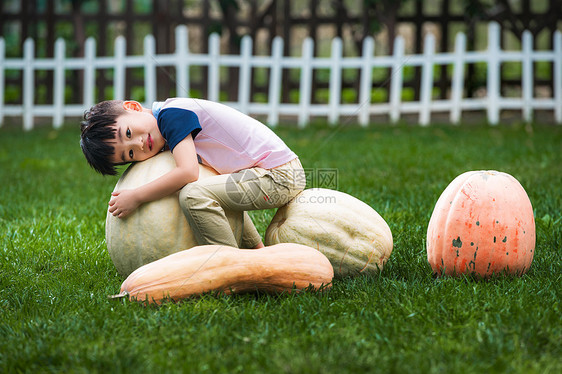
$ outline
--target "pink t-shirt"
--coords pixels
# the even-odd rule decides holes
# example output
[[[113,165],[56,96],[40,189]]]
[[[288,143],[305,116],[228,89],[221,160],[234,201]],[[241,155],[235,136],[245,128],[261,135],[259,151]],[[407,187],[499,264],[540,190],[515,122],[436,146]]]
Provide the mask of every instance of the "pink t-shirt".
[[[231,173],[254,167],[260,167],[266,169],[272,169],[295,159],[297,155],[289,149],[285,143],[269,128],[260,122],[234,109],[222,104],[206,100],[187,98],[172,98],[162,102],[155,102],[152,107],[153,114],[159,121],[159,127],[164,126],[161,114],[165,109],[172,108],[187,110],[195,115],[191,121],[198,121],[201,129],[196,135],[194,139],[195,148],[202,163],[212,167],[221,174]]]

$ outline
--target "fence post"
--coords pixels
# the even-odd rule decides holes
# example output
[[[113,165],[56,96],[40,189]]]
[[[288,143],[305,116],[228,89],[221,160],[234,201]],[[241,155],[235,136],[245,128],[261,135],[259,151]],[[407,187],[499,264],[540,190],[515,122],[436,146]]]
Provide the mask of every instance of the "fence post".
[[[282,74],[281,63],[283,51],[283,39],[278,36],[273,39],[270,76],[268,100],[269,101],[270,109],[267,121],[270,126],[277,126],[279,119],[279,110],[281,87]]]
[[[424,58],[420,91],[420,101],[419,124],[426,127],[430,121],[431,109],[430,107],[432,99],[433,77],[433,68],[435,49],[435,38],[433,34],[427,34],[424,41]]]
[[[219,65],[220,49],[220,38],[218,34],[213,33],[209,37],[209,58],[208,67],[209,65],[208,74],[208,81],[209,101],[219,101],[220,85]]]
[[[366,127],[369,123],[371,100],[372,78],[372,67],[371,63],[374,53],[374,39],[371,37],[366,37],[363,42],[363,51],[360,81],[359,104],[359,124]]]
[[[391,76],[390,101],[390,118],[392,123],[396,123],[400,117],[400,107],[403,82],[404,46],[404,40],[402,36],[397,36],[394,41],[394,52]]]
[[[310,108],[311,96],[312,74],[313,41],[310,37],[308,37],[303,41],[302,52],[302,63],[300,79],[300,89],[299,106],[300,108],[298,118],[298,125],[301,129],[305,126],[310,116],[309,112]]]
[[[126,39],[122,36],[118,36],[115,41],[114,51],[115,64],[113,82],[114,80],[114,99],[119,100],[124,100],[125,98],[126,71],[125,70]]]
[[[554,91],[553,95],[554,99],[554,115],[556,123],[562,125],[562,32],[559,30],[557,30],[554,35],[554,60],[553,75],[554,83],[553,87]]]
[[[251,83],[251,68],[252,46],[252,41],[251,36],[247,35],[242,38],[240,58],[241,58],[240,67],[240,74],[238,96],[239,110],[243,113],[248,114],[249,110],[250,95]]]
[[[4,67],[5,55],[5,43],[4,38],[0,37],[0,128],[2,127],[4,118],[4,105],[5,79]]]
[[[330,125],[336,125],[339,119],[339,110],[341,107],[341,85],[342,67],[341,69],[343,47],[341,38],[337,37],[332,40],[331,56],[330,77],[329,87],[330,91],[329,98],[329,108],[328,121]]]
[[[84,59],[85,63],[84,72],[84,105],[88,108],[94,105],[95,77],[95,67],[96,43],[95,38],[91,37],[86,40],[85,47],[85,55]]]
[[[533,62],[532,58],[533,48],[533,43],[532,34],[527,30],[523,32],[522,45],[522,114],[525,122],[531,122],[533,114],[532,99],[533,101]]]
[[[145,72],[145,100],[147,107],[151,106],[154,101],[156,101],[156,71],[155,48],[155,40],[153,35],[147,35],[144,39],[144,58],[145,62],[144,66]]]
[[[498,23],[493,22],[489,24],[488,33],[488,47],[487,51],[488,55],[487,78],[487,115],[489,123],[493,125],[497,125],[499,121],[500,107],[500,81],[501,77],[500,64],[500,55],[501,51],[500,40],[500,35],[501,31]]]
[[[65,94],[64,90],[65,84],[65,61],[66,47],[64,39],[58,38],[55,43],[55,59],[54,84],[53,100],[54,106],[53,122],[55,128],[59,128],[62,126],[64,119],[64,110]]]
[[[35,50],[34,46],[34,42],[30,37],[24,41],[24,63],[23,86],[24,91],[23,94],[23,107],[24,131],[32,130],[34,117],[33,115],[35,83],[34,80],[34,68],[33,63]]]
[[[176,27],[175,31],[176,45],[175,51],[176,55],[176,95],[179,97],[189,97],[189,67],[188,56],[189,52],[188,45],[188,29],[184,24]]]
[[[453,70],[453,74],[451,86],[451,102],[450,121],[454,124],[458,124],[460,120],[462,111],[462,102],[464,82],[464,60],[466,49],[466,37],[464,33],[457,33],[455,40],[454,65]]]

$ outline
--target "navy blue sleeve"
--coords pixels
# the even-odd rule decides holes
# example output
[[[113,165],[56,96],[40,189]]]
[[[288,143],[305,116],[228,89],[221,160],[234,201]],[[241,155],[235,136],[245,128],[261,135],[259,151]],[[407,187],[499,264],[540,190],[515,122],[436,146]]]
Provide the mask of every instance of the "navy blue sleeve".
[[[201,130],[201,126],[198,118],[196,114],[189,110],[178,108],[165,108],[158,113],[157,123],[160,131],[172,152],[177,144],[191,134],[194,139]]]

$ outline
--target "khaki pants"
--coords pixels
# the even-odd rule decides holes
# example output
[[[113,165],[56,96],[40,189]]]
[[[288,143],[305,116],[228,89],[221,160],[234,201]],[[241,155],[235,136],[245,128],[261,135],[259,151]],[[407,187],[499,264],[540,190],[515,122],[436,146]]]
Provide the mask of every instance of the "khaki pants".
[[[306,180],[305,173],[298,158],[292,161],[273,169],[253,168],[230,174],[219,175],[203,179],[189,184],[184,187],[180,195],[180,204],[190,226],[199,245],[216,244],[239,247],[225,215],[224,209],[239,212],[244,220],[244,227],[241,248],[253,248],[261,242],[261,237],[246,212],[250,210],[261,210],[281,207],[286,204],[305,188]]]

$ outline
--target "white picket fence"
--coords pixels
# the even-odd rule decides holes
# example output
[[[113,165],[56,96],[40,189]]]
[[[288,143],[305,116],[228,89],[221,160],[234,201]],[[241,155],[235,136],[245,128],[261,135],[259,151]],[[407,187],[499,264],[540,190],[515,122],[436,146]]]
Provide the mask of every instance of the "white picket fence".
[[[500,46],[500,26],[491,22],[488,31],[488,48],[483,51],[466,51],[466,36],[462,32],[456,35],[454,52],[435,53],[435,36],[429,34],[425,37],[423,54],[406,56],[403,37],[395,38],[393,56],[374,56],[375,43],[372,38],[365,38],[362,57],[343,57],[343,44],[340,38],[333,39],[330,58],[313,56],[313,41],[307,38],[302,45],[302,55],[298,57],[283,56],[283,39],[274,38],[271,56],[252,56],[252,38],[243,37],[240,55],[225,55],[220,53],[220,42],[218,34],[209,36],[209,54],[192,54],[188,47],[187,27],[183,26],[176,27],[176,51],[171,54],[155,54],[155,39],[150,35],[144,38],[144,55],[126,56],[125,38],[119,36],[115,41],[114,56],[104,57],[96,56],[96,41],[92,37],[86,41],[84,58],[65,58],[65,42],[61,39],[56,41],[54,58],[35,58],[34,40],[25,40],[23,58],[5,58],[5,40],[0,37],[0,127],[6,116],[22,116],[24,129],[32,130],[35,116],[51,117],[55,128],[61,127],[66,117],[81,117],[84,111],[94,104],[96,70],[114,69],[114,99],[125,99],[125,68],[144,68],[145,106],[160,98],[156,97],[156,71],[161,66],[175,66],[177,74],[176,89],[179,96],[188,92],[190,87],[189,66],[208,66],[208,100],[219,101],[220,67],[238,67],[240,72],[238,101],[225,103],[245,113],[256,115],[267,115],[268,125],[276,126],[281,115],[296,116],[299,126],[304,127],[312,116],[324,116],[332,124],[353,118],[362,125],[367,125],[374,114],[388,114],[390,121],[397,122],[404,113],[417,113],[419,125],[428,125],[434,112],[448,112],[452,123],[460,123],[464,111],[485,110],[490,124],[499,124],[501,109],[520,110],[524,121],[532,121],[534,109],[553,110],[556,123],[562,124],[562,33],[558,30],[554,36],[554,47],[552,51],[537,51],[533,49],[532,35],[527,31],[523,34],[522,51],[503,51]],[[465,64],[481,62],[487,64],[487,79],[486,96],[482,98],[463,98]],[[500,93],[500,64],[509,60],[522,63],[521,98],[502,97]],[[551,98],[534,98],[533,65],[536,61],[553,62],[554,90]],[[371,103],[372,77],[373,68],[392,68],[392,77],[388,103]],[[54,70],[53,105],[40,105],[34,104],[35,88],[35,73],[39,70]],[[66,105],[64,101],[65,73],[69,70],[84,70],[83,104]],[[23,70],[23,105],[6,105],[4,95],[6,69]],[[267,104],[250,101],[251,69],[258,67],[269,68],[269,91]],[[342,69],[356,69],[360,70],[359,99],[357,104],[341,104],[341,83]],[[300,69],[300,88],[299,103],[281,103],[282,68]],[[421,66],[420,101],[402,101],[403,68],[407,66]],[[330,69],[329,102],[325,104],[311,103],[312,69]],[[434,65],[452,65],[453,71],[449,98],[445,100],[433,100]]]

